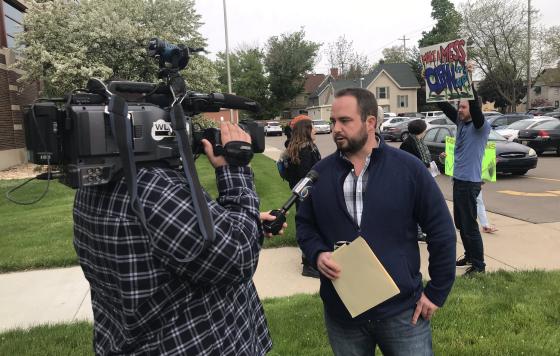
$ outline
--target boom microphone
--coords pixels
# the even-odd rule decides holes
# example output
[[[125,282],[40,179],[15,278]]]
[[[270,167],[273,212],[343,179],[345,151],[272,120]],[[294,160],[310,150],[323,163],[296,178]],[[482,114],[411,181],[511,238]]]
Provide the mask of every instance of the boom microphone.
[[[308,195],[308,191],[309,189],[319,177],[318,173],[314,170],[310,170],[307,175],[296,184],[292,190],[292,194],[288,200],[283,205],[280,209],[271,210],[270,214],[277,217],[272,221],[264,221],[263,224],[264,231],[268,233],[277,234],[281,229],[286,220],[286,213],[297,200],[297,199],[304,200]]]
[[[183,107],[186,104],[197,108],[201,111],[219,111],[220,108],[246,110],[254,112],[260,112],[260,106],[256,101],[240,96],[224,93],[218,93],[204,94],[191,92],[187,94],[183,102]]]

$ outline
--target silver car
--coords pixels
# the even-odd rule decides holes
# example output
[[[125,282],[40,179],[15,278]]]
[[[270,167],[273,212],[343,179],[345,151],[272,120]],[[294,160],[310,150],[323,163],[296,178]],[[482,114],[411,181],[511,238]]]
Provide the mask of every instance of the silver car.
[[[317,134],[321,133],[325,133],[327,134],[331,133],[331,128],[330,124],[326,121],[322,120],[313,120],[313,125]]]

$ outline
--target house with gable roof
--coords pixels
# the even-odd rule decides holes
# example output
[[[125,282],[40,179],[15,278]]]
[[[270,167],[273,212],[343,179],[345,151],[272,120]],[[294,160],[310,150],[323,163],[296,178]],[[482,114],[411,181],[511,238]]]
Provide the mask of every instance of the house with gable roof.
[[[560,60],[556,67],[543,69],[536,79],[533,85],[532,90],[532,100],[541,99],[545,101],[550,105],[559,108],[560,106]]]
[[[378,101],[378,105],[382,107],[385,112],[403,113],[417,111],[417,92],[420,86],[412,69],[407,63],[384,63],[379,65],[371,72],[363,78],[353,79],[337,79],[332,76],[328,76],[309,97],[307,111],[309,116],[315,119],[329,120],[330,116],[332,102],[336,92],[342,89],[355,87],[356,88],[365,88],[374,93]]]

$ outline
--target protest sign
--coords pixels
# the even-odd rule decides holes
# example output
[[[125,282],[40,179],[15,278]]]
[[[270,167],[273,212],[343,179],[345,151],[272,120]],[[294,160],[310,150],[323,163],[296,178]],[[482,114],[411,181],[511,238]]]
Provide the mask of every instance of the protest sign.
[[[420,48],[420,58],[423,68],[423,75],[426,86],[426,100],[428,103],[464,99],[469,100],[475,98],[472,91],[471,80],[466,66],[467,62],[466,40],[458,39],[453,41],[442,43],[428,47]]]
[[[496,182],[496,149],[495,142],[488,142],[485,149],[482,162],[482,175],[481,177],[483,181],[490,182]],[[446,137],[445,154],[446,152],[445,165],[445,174],[449,176],[453,176],[454,164],[454,160],[455,138],[450,136]]]

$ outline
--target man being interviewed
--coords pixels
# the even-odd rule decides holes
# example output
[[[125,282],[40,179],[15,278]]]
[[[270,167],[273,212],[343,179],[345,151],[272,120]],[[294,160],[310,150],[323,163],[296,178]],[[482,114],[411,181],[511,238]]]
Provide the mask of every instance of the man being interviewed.
[[[389,146],[375,133],[377,120],[377,103],[374,95],[365,89],[351,88],[337,92],[332,108],[333,137],[338,149],[314,167],[321,177],[310,190],[310,195],[301,205],[296,217],[298,242],[307,257],[316,263],[321,275],[321,295],[325,310],[325,321],[330,343],[335,355],[372,355],[377,344],[385,355],[432,355],[432,342],[429,320],[437,309],[443,305],[451,289],[455,276],[455,231],[452,220],[441,192],[429,172],[419,160],[401,150]],[[359,236],[363,237],[400,289],[400,294],[352,319],[331,282],[345,272],[331,258],[334,244],[340,240],[354,241]],[[420,269],[420,255],[417,240],[417,223],[428,234],[429,270],[431,279],[424,289]]]

